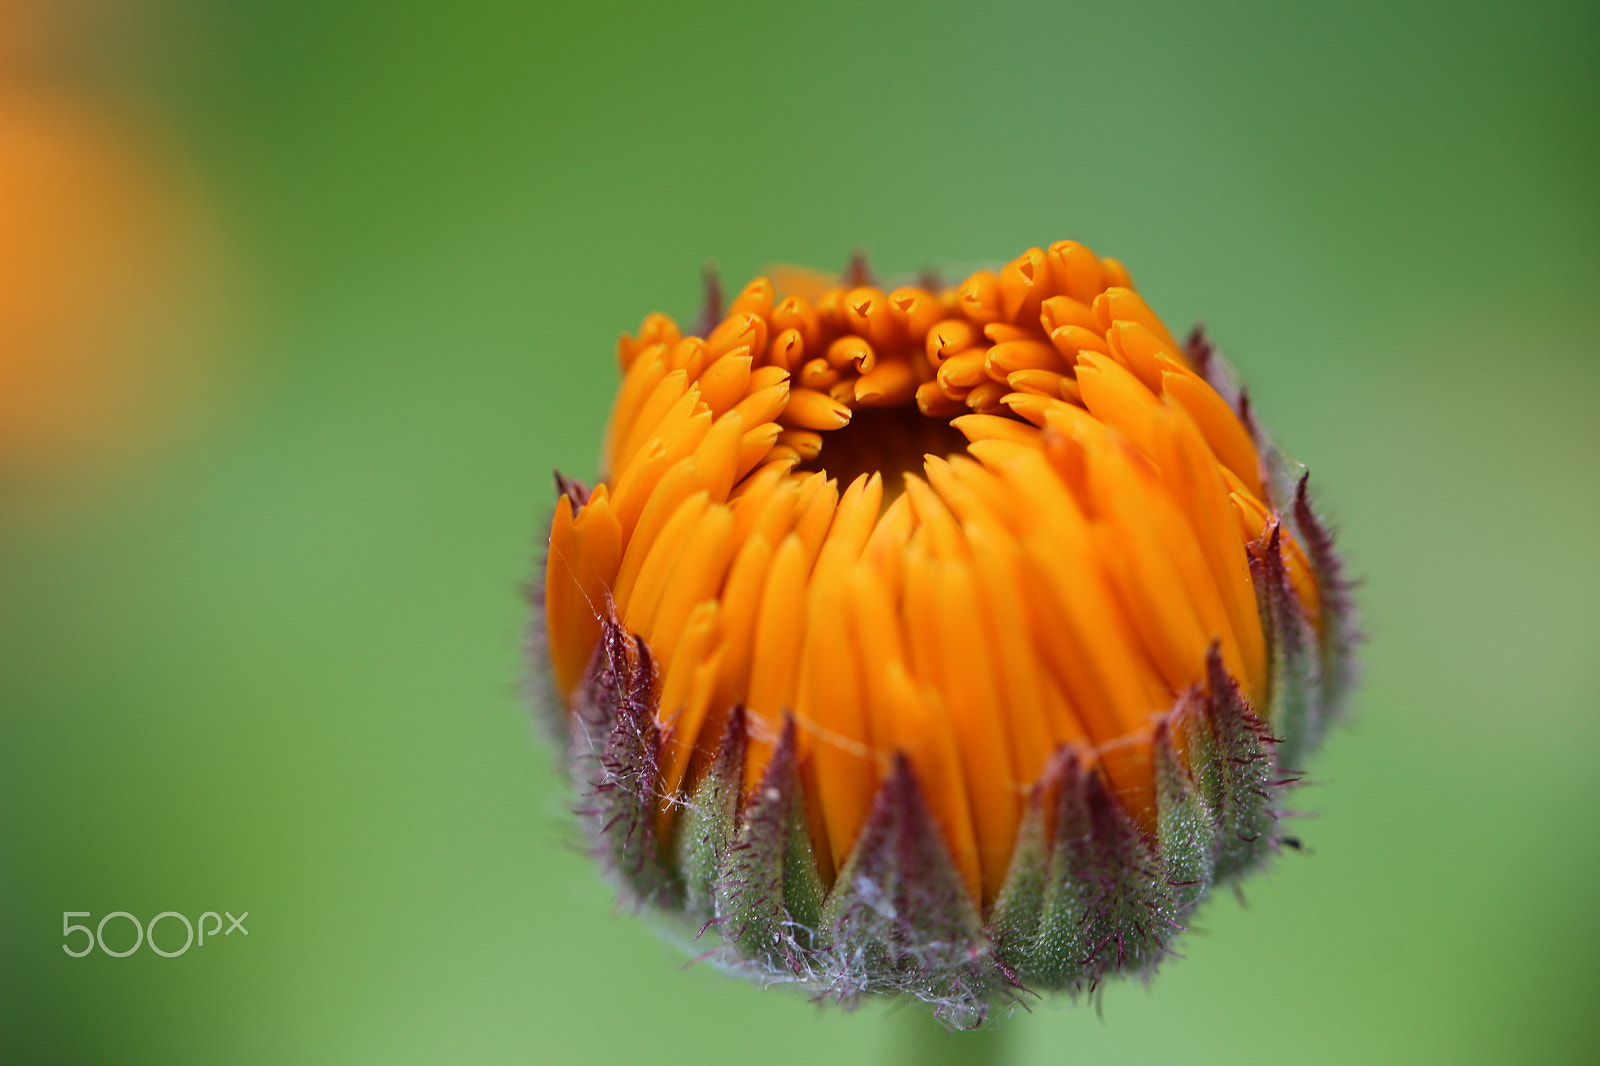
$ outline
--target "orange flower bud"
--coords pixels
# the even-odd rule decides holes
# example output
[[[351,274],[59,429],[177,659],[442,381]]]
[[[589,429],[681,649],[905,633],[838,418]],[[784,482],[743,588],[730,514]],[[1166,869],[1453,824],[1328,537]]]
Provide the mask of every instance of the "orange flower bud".
[[[592,491],[561,478],[544,577],[538,645],[549,659],[553,713],[596,846],[626,893],[705,932],[729,968],[851,1002],[862,993],[911,994],[957,1028],[980,1024],[1028,990],[1086,991],[1116,973],[1149,974],[1209,888],[1245,873],[1290,840],[1279,828],[1285,791],[1343,703],[1352,675],[1353,611],[1329,534],[1284,458],[1261,435],[1221,362],[1201,337],[1179,346],[1116,262],[1067,241],[972,276],[943,300],[923,289],[874,289],[864,270],[805,299],[753,281],[700,342],[656,315],[619,349],[623,370],[600,481]]]

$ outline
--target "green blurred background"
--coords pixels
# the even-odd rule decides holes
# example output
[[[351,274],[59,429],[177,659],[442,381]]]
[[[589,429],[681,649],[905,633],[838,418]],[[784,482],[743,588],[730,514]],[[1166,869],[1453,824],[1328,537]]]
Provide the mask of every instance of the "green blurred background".
[[[1310,468],[1357,575],[1370,638],[1363,691],[1298,796],[1309,848],[1248,885],[1249,905],[1215,898],[1153,986],[1117,985],[1094,1007],[1047,1000],[981,1044],[996,1062],[1595,1062],[1600,981],[1600,707],[1600,258],[1600,8],[1591,3],[713,6],[149,0],[86,15],[81,83],[144,115],[211,222],[218,249],[204,363],[172,429],[58,485],[0,498],[0,1058],[9,1063],[885,1063],[939,1052],[912,1012],[841,1012],[689,967],[642,922],[621,913],[572,838],[564,790],[522,697],[526,582],[551,502],[550,469],[589,476],[614,382],[614,337],[652,309],[690,314],[708,258],[734,286],[775,260],[834,267],[859,245],[888,273],[994,260],[1070,235],[1123,260],[1169,323],[1205,319],[1281,442]],[[60,913],[248,911],[247,930],[173,958],[63,955]]]

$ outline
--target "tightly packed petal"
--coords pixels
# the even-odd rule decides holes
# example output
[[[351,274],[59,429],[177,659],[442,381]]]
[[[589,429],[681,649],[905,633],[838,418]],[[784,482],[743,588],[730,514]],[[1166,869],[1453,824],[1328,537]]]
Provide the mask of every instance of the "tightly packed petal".
[[[859,264],[841,285],[800,274],[753,281],[691,336],[660,314],[618,343],[622,379],[593,489],[559,477],[536,641],[592,842],[630,898],[682,918],[710,957],[731,969],[850,1002],[863,993],[914,995],[954,1026],[976,1025],[1025,990],[1085,991],[1115,972],[1149,973],[1209,887],[1248,870],[1278,846],[1282,794],[1350,687],[1351,610],[1330,537],[1289,465],[1266,441],[1225,369],[1199,334],[1180,344],[1134,289],[1123,265],[1066,240],[950,287],[875,288]]]

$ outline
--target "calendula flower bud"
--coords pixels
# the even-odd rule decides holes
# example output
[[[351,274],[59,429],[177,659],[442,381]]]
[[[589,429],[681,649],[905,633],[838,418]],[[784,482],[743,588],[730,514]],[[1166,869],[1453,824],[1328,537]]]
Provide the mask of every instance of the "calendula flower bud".
[[[638,904],[674,916],[727,969],[851,1003],[862,994],[912,995],[953,1027],[973,1027],[1026,990],[1086,991],[1114,973],[1150,974],[1209,888],[1252,869],[1281,844],[1282,794],[1338,709],[1352,676],[1352,613],[1330,537],[1293,469],[1266,440],[1221,362],[1198,331],[1181,345],[1139,296],[1122,264],[1066,240],[950,287],[876,288],[859,261],[841,285],[798,273],[751,282],[722,314],[714,299],[697,338],[659,314],[617,345],[622,377],[594,488],[559,477],[536,640],[587,828],[614,881]]]

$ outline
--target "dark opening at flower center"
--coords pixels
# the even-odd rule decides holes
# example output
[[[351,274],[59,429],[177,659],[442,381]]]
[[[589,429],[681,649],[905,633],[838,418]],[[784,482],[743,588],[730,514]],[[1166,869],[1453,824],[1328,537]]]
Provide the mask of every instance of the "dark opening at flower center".
[[[820,454],[796,467],[800,472],[824,471],[842,487],[851,484],[859,474],[881,473],[883,480],[883,503],[885,507],[903,492],[905,473],[922,474],[926,454],[943,457],[966,452],[967,440],[947,419],[926,417],[913,404],[884,408],[862,408],[855,411],[848,425],[823,433]]]

